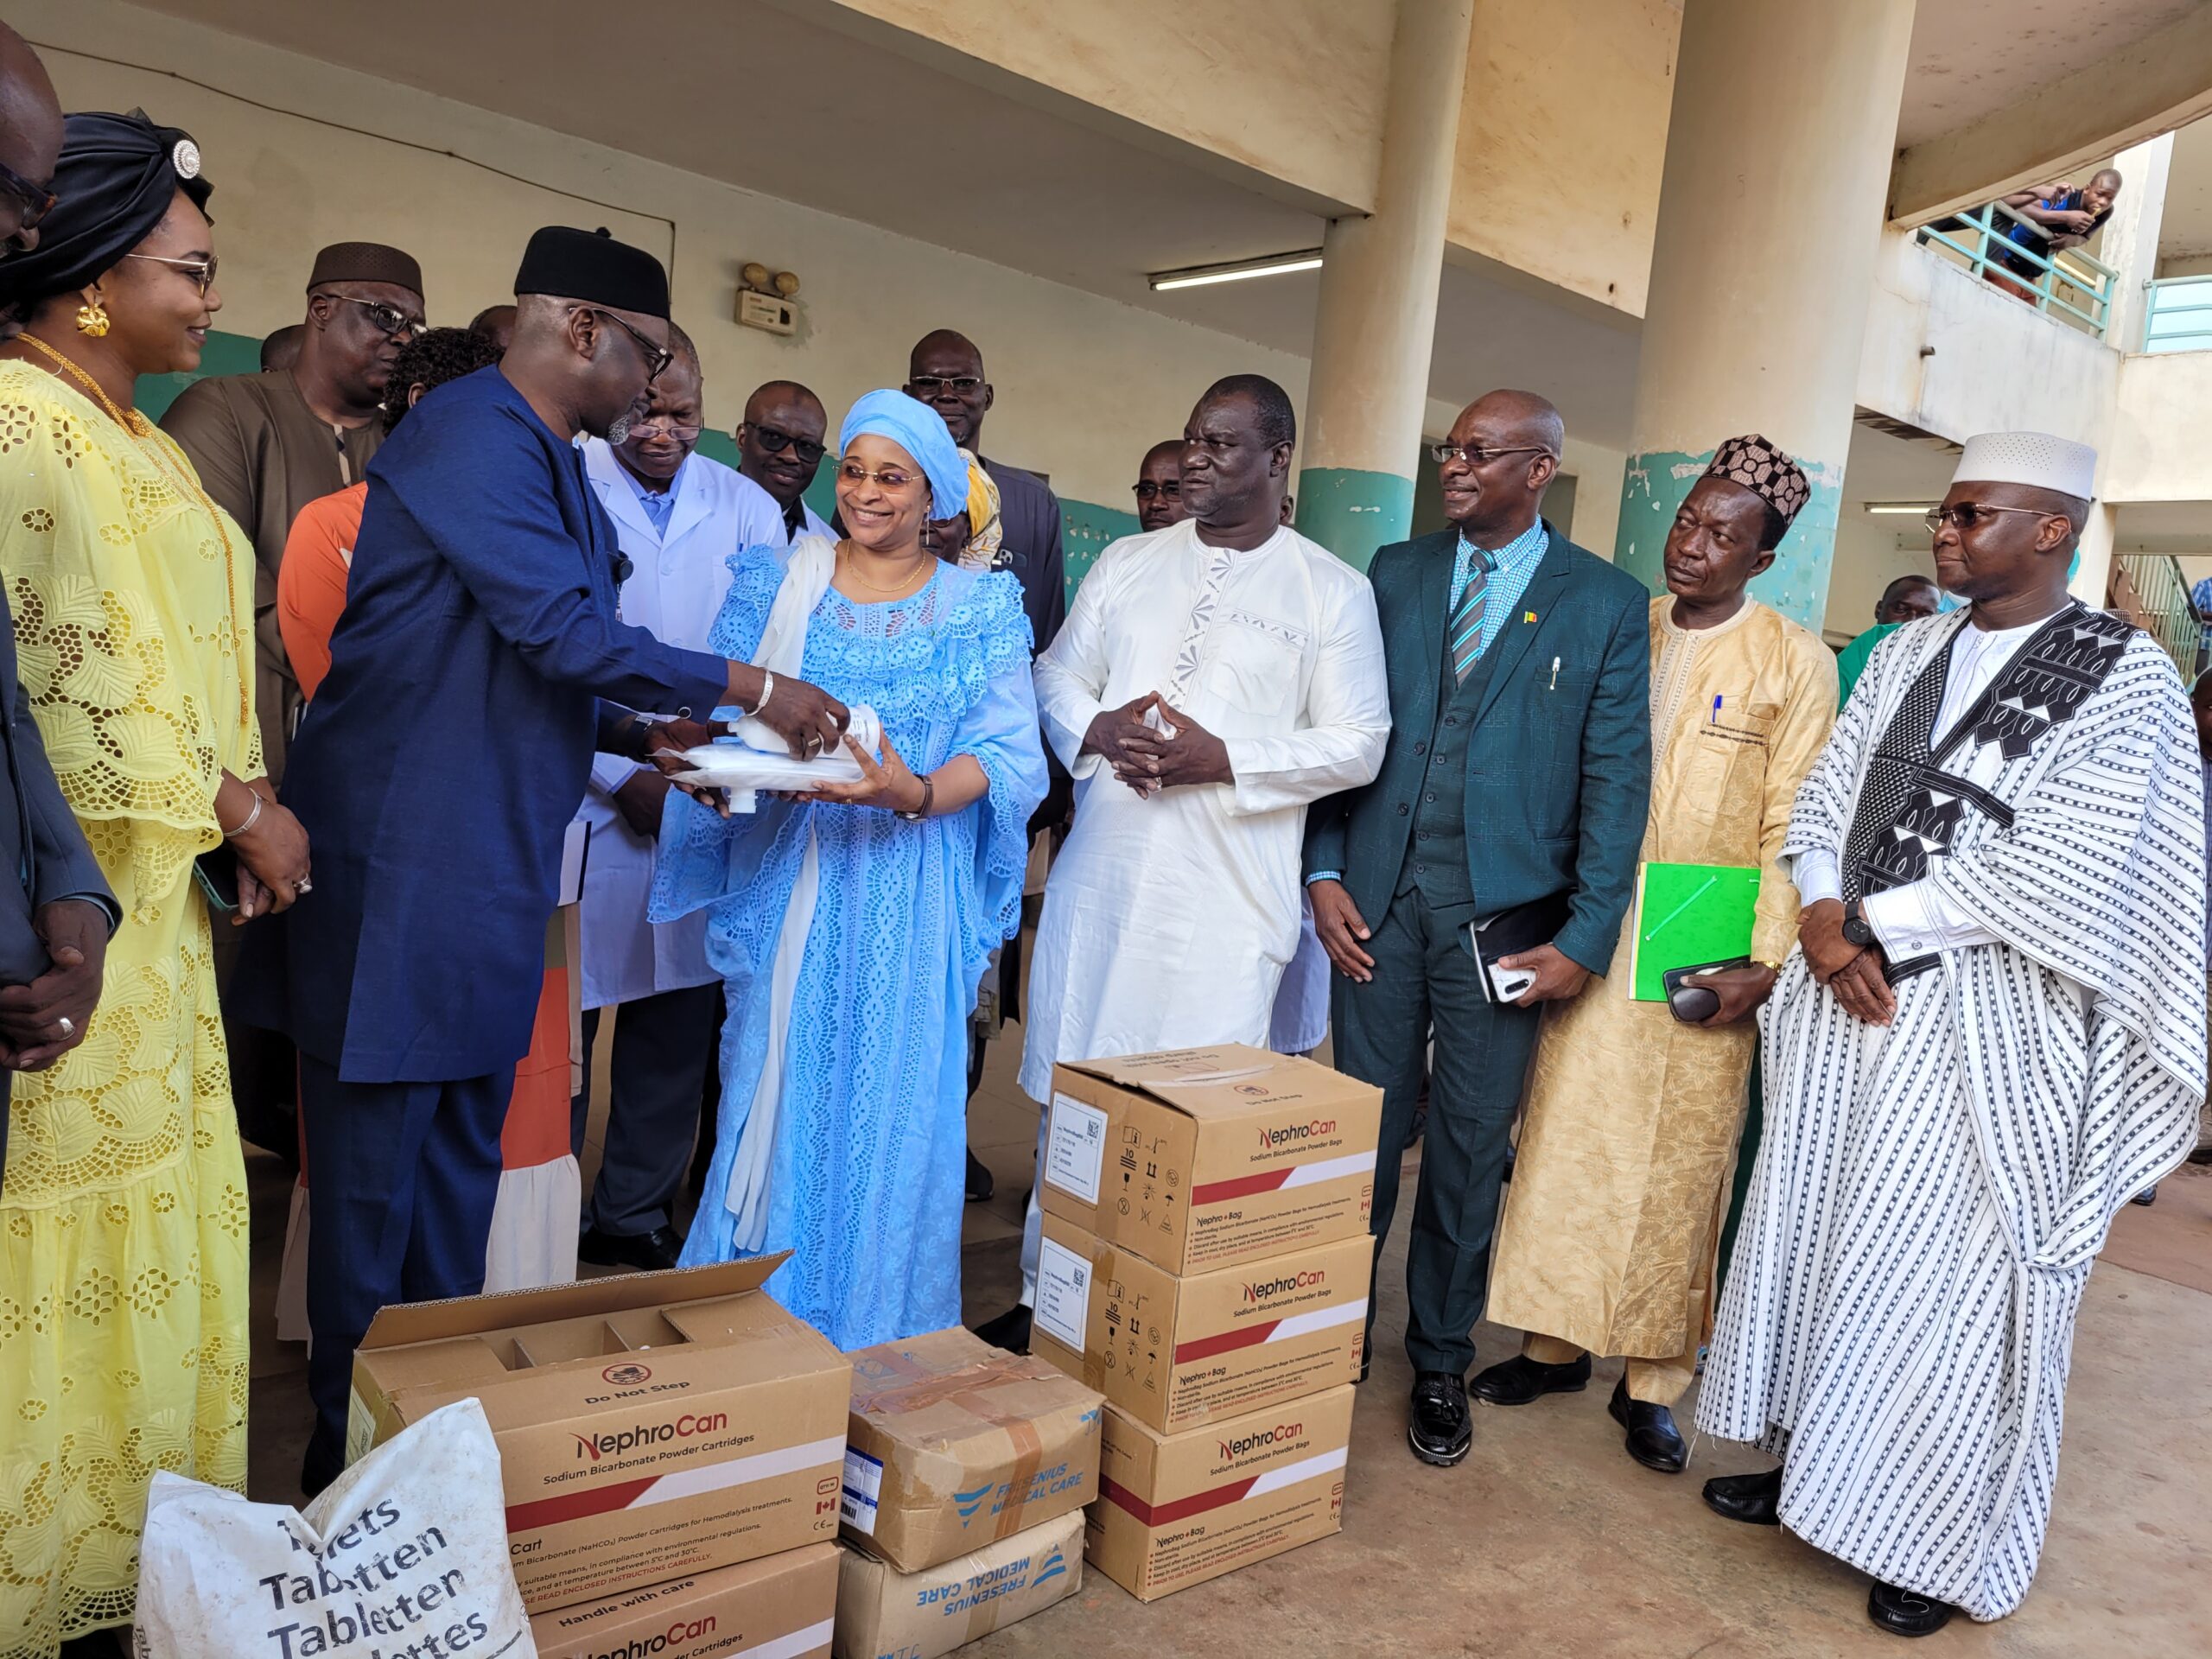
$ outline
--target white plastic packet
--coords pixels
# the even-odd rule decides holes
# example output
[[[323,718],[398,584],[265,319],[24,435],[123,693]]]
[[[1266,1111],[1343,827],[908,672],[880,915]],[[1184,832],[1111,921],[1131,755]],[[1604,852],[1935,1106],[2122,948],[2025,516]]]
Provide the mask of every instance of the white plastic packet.
[[[302,1513],[162,1471],[152,1478],[142,1542],[134,1654],[145,1659],[536,1659],[537,1650],[510,1564],[499,1452],[480,1402],[472,1397],[438,1409],[353,1465]]]
[[[683,777],[684,783],[730,790],[733,811],[753,811],[752,792],[761,790],[804,791],[822,784],[857,785],[866,775],[849,751],[840,745],[810,760],[791,755],[781,737],[768,734],[775,747],[766,748],[749,740],[760,734],[741,730],[735,737],[685,750],[681,757],[693,770]],[[851,709],[850,734],[873,756],[880,756],[881,727],[874,709],[862,705]],[[758,721],[739,721],[741,728],[756,727]]]

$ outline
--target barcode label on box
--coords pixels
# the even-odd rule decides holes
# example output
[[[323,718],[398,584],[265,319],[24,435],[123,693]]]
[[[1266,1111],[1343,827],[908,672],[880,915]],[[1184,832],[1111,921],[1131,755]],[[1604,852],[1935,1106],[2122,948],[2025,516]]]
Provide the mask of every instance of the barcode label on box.
[[[849,1446],[844,1452],[840,1500],[840,1517],[842,1523],[864,1535],[872,1535],[877,1517],[883,1466],[880,1459]]]
[[[1057,1092],[1053,1097],[1045,1178],[1050,1184],[1091,1205],[1097,1203],[1109,1119],[1106,1112]]]
[[[1041,1240],[1033,1317],[1036,1324],[1077,1354],[1084,1351],[1092,1264],[1051,1238]]]

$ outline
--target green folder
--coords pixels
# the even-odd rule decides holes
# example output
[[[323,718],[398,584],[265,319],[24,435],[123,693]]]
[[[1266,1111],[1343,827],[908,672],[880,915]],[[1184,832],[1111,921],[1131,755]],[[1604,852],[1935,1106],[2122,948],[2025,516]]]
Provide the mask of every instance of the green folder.
[[[1663,976],[1667,971],[1745,957],[1750,951],[1760,873],[1758,868],[1646,862],[1639,869],[1631,946],[1632,1001],[1665,1001]]]

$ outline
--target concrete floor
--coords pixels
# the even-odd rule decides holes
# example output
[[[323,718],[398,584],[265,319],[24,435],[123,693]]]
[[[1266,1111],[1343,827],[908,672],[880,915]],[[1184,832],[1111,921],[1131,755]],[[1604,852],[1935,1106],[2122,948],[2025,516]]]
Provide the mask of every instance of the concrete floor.
[[[1604,1406],[1619,1366],[1600,1363],[1590,1390],[1515,1410],[1478,1408],[1473,1452],[1456,1470],[1430,1470],[1410,1457],[1402,1437],[1409,1370],[1402,1352],[1404,1216],[1379,1278],[1380,1338],[1373,1379],[1360,1392],[1342,1535],[1146,1606],[1092,1573],[1076,1598],[969,1649],[978,1659],[1281,1656],[1677,1656],[1715,1659],[1897,1653],[1898,1643],[1865,1622],[1866,1578],[1783,1533],[1727,1524],[1702,1508],[1696,1486],[1707,1476],[1763,1467],[1759,1455],[1707,1440],[1694,1446],[1689,1471],[1670,1478],[1628,1460]],[[1956,1619],[1922,1652],[2019,1659],[2212,1655],[2212,1167],[2190,1167],[2169,1179],[2155,1207],[2125,1211],[2088,1291],[2077,1338],[2056,1510],[2038,1581],[2020,1612],[1992,1626]],[[1020,1206],[1029,1178],[1036,1109],[1014,1086],[1018,1032],[997,1046],[971,1114],[971,1141],[997,1176],[997,1195],[967,1211],[964,1299],[971,1324],[1007,1306],[1017,1288]],[[251,1485],[256,1497],[292,1501],[307,1424],[301,1349],[275,1343],[270,1320],[285,1190],[271,1160],[255,1158],[256,1327]],[[1482,1364],[1516,1351],[1516,1334],[1487,1325],[1477,1333]]]

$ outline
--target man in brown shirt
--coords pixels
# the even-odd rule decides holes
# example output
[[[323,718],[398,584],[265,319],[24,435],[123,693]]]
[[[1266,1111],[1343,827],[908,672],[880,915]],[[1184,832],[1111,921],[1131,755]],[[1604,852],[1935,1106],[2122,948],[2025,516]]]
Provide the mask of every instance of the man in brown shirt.
[[[306,503],[357,483],[383,437],[379,406],[398,347],[424,324],[423,283],[416,260],[395,248],[371,243],[341,243],[321,250],[309,278],[300,356],[289,370],[205,378],[187,388],[161,422],[192,460],[208,493],[251,535],[256,551],[257,706],[270,778],[280,781],[289,734],[303,701],[285,652],[275,612],[277,572],[293,520]]]

